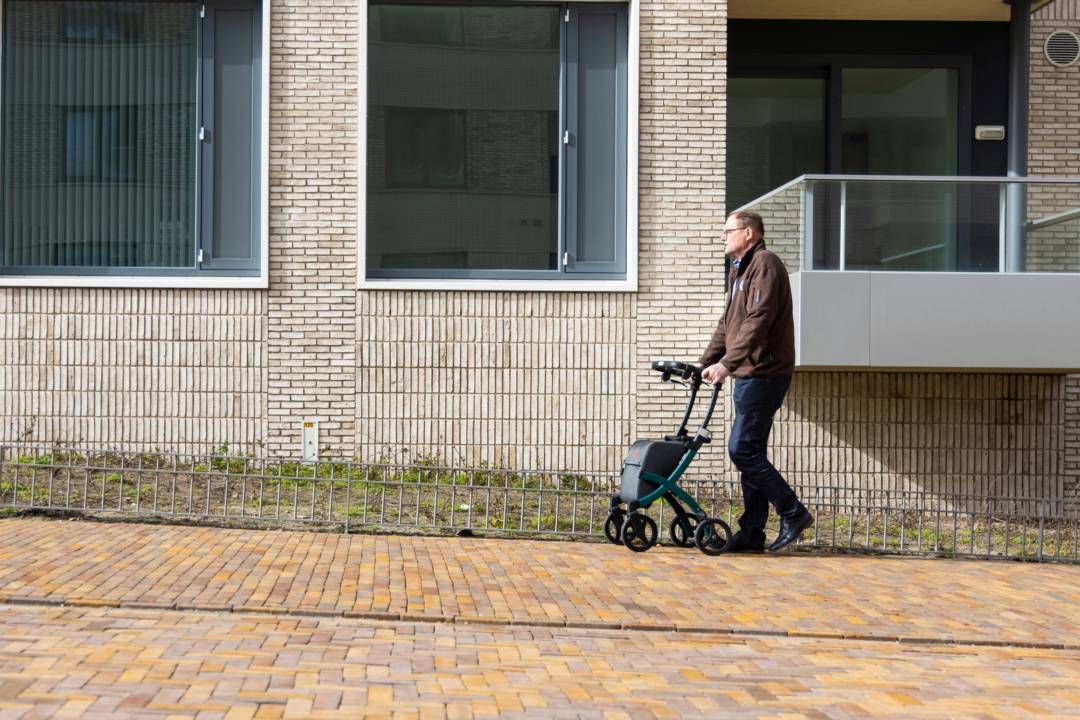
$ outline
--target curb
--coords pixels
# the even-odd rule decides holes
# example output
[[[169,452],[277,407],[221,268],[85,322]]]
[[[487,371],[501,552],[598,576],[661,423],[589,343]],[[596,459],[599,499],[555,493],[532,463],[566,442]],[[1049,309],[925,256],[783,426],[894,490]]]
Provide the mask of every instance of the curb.
[[[859,634],[823,631],[780,630],[673,624],[623,623],[599,621],[533,619],[496,617],[435,615],[418,613],[399,613],[380,611],[335,610],[318,608],[287,608],[279,606],[242,606],[207,604],[181,604],[164,602],[120,601],[107,599],[0,596],[0,605],[97,609],[146,610],[283,617],[342,619],[367,621],[469,625],[493,627],[558,628],[595,631],[660,632],[754,638],[785,637],[799,639],[892,643],[911,645],[932,645],[1080,651],[1080,644],[933,637]]]

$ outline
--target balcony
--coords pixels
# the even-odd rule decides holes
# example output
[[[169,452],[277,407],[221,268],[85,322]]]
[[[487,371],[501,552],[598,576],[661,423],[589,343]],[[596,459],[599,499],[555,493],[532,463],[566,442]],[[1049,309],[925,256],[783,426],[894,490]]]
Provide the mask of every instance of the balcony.
[[[766,244],[783,259],[789,270],[795,302],[797,366],[809,369],[835,368],[1070,372],[1080,370],[1080,324],[1074,315],[1080,307],[1080,178],[935,177],[804,175],[740,208],[760,213],[766,222]]]

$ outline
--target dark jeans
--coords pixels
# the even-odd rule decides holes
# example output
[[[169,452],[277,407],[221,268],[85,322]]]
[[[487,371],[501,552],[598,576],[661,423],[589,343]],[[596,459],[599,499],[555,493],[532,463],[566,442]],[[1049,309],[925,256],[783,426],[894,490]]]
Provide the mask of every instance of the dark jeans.
[[[735,380],[733,395],[736,415],[729,438],[728,449],[731,460],[740,471],[745,511],[739,519],[740,531],[754,535],[763,533],[768,516],[769,502],[773,505],[780,516],[790,518],[797,514],[802,507],[794,492],[783,477],[766,457],[767,445],[775,412],[779,409],[791,382],[789,377],[740,378]]]

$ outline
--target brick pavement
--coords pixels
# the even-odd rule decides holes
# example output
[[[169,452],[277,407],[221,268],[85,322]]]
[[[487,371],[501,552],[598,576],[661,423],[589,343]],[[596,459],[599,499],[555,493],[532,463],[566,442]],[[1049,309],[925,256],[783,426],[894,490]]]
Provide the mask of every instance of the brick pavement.
[[[605,718],[704,717],[1080,717],[1080,567],[805,555],[713,558],[662,547],[640,556],[609,545],[388,536],[356,536],[10,519],[0,522],[0,719],[42,717],[458,717]],[[730,599],[737,591],[747,601],[738,607]],[[751,570],[753,582],[737,582]]]
[[[1078,715],[1080,652],[1022,648],[906,645],[827,639],[717,636],[711,634],[393,622],[115,609],[0,606],[0,718],[63,717],[129,717],[268,718],[295,717],[466,718],[495,716],[537,718],[896,717],[1058,717]]]
[[[709,558],[695,551],[661,547],[639,555],[610,544],[464,538],[322,534],[170,526],[0,519],[0,601],[43,601],[81,605],[155,606],[217,610],[247,610],[450,621],[476,619],[492,622],[803,634],[1080,647],[1080,567],[997,562],[927,560],[903,558],[787,554]]]

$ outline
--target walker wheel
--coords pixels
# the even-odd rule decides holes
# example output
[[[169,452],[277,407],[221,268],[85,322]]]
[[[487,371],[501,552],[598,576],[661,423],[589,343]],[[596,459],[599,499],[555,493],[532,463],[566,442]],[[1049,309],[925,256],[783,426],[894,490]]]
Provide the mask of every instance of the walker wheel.
[[[611,543],[617,545],[622,545],[623,543],[621,536],[622,527],[626,517],[626,513],[620,509],[614,509],[608,515],[604,523],[603,530],[605,538]]]
[[[695,546],[695,532],[697,525],[697,518],[691,515],[676,516],[671,523],[669,529],[669,536],[674,544],[679,547],[688,548]]]
[[[645,552],[656,544],[658,537],[658,527],[655,521],[647,515],[637,512],[633,512],[628,514],[622,526],[621,535],[624,544],[635,552]]]
[[[711,518],[698,525],[694,534],[694,542],[697,548],[706,555],[714,556],[722,554],[727,550],[732,537],[731,530],[725,522],[717,518]]]

